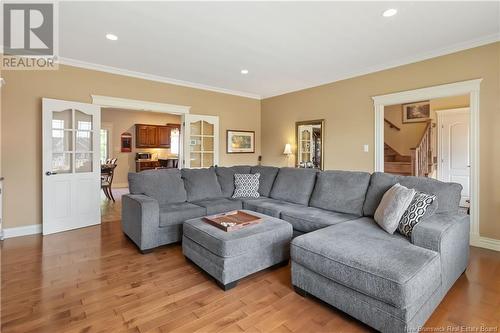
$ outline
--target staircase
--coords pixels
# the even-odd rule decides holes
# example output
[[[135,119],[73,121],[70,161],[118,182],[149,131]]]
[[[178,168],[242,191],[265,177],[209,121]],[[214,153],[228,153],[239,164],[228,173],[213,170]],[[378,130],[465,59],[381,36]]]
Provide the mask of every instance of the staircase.
[[[402,155],[386,143],[384,145],[384,171],[388,173],[396,174],[401,175],[412,175],[412,169],[411,156],[406,155]]]
[[[402,155],[386,143],[384,143],[384,171],[389,173],[408,176],[409,175],[424,177],[428,177],[434,170],[435,164],[433,160],[433,156],[431,140],[432,123],[429,121],[419,143],[416,147],[411,149],[411,155]]]

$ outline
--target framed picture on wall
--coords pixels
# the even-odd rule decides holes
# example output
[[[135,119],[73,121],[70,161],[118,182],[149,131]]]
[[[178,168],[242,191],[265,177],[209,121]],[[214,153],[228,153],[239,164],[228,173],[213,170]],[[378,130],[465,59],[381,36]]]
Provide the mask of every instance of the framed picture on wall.
[[[430,101],[423,101],[421,102],[411,103],[407,104],[403,104],[403,118],[402,122],[404,123],[425,122],[430,119]]]
[[[227,134],[226,138],[227,146],[227,153],[255,153],[255,131],[235,130],[227,130],[226,134]]]

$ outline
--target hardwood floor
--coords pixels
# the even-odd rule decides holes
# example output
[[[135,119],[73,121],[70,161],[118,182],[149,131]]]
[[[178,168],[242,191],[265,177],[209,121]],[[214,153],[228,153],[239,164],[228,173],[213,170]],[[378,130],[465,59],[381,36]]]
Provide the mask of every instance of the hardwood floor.
[[[128,188],[113,188],[112,190],[114,198],[115,198],[115,202],[106,198],[103,192],[101,190],[101,222],[103,223],[117,221],[121,219],[121,196],[129,193]]]
[[[291,289],[289,266],[261,272],[242,280],[235,289],[224,292],[207,276],[183,257],[179,244],[162,247],[147,255],[141,255],[133,244],[121,233],[119,220],[96,226],[42,237],[38,235],[7,239],[2,244],[1,325],[3,333],[16,332],[247,332],[371,332],[369,327],[315,299],[301,297]],[[471,260],[468,270],[458,281],[427,323],[427,327],[468,326],[498,327],[500,323],[500,253],[471,247]]]

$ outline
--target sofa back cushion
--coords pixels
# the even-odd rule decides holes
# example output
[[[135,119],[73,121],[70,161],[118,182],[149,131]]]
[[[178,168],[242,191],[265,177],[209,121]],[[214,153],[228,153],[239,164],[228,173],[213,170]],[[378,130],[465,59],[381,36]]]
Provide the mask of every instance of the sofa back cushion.
[[[424,193],[436,195],[436,213],[457,212],[461,195],[462,187],[460,184],[442,182],[431,178],[408,176],[401,176],[378,172],[371,175],[371,177],[363,209],[364,216],[373,216],[385,192],[395,184],[399,183],[407,188],[411,188]]]
[[[251,166],[234,166],[232,167],[216,167],[215,170],[222,192],[223,196],[228,198],[232,196],[234,192],[235,187],[234,182],[234,174],[238,173],[239,174],[250,174]]]
[[[260,173],[259,185],[259,189],[258,191],[261,196],[269,197],[274,183],[277,175],[279,171],[279,167],[263,166],[254,166],[250,169],[252,174]]]
[[[187,194],[187,200],[191,202],[208,199],[219,198],[223,197],[221,187],[217,179],[217,176],[213,167],[206,169],[182,169],[181,172]]]
[[[370,180],[370,174],[366,172],[338,171],[325,171],[318,173],[316,183],[309,204],[310,206],[327,210],[360,216],[363,216],[363,205]]]
[[[128,173],[129,190],[131,194],[143,194],[155,199],[162,205],[173,203],[186,202],[187,196],[183,181],[181,177],[181,171],[177,169],[161,169],[157,170],[148,170],[137,173]]]
[[[314,187],[316,178],[317,171],[316,169],[302,168],[281,168],[279,171],[271,191],[270,197],[274,199],[281,200],[297,204],[308,205],[310,197]]]

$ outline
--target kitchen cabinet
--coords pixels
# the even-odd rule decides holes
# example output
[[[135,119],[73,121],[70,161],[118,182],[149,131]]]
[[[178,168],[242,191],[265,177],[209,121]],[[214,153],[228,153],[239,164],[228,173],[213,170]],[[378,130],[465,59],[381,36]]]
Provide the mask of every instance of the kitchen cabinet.
[[[135,124],[136,132],[136,148],[170,148],[171,142],[171,138],[170,137],[171,133],[171,129],[180,125],[157,125]]]
[[[159,161],[153,160],[137,160],[136,163],[136,172],[142,172],[140,171],[155,169],[160,167],[160,165]]]
[[[170,148],[171,134],[171,130],[170,126],[157,126],[158,136],[158,141],[157,143],[158,147],[165,148]]]

